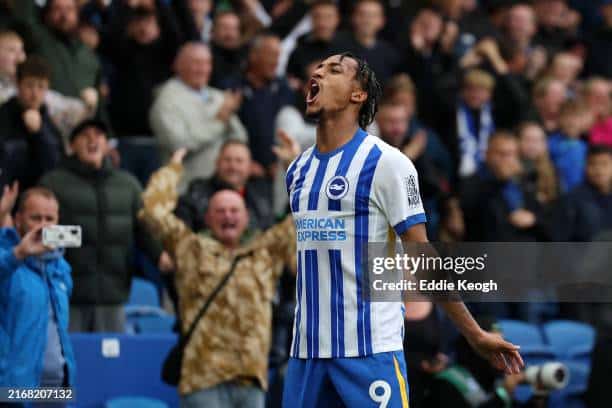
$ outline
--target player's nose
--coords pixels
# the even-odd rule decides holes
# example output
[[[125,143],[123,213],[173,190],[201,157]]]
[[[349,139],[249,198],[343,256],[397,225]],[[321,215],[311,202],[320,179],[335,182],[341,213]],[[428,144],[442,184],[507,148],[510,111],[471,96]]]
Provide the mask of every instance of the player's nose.
[[[313,73],[311,79],[319,80],[320,79],[323,77],[324,68],[323,66],[319,66]]]

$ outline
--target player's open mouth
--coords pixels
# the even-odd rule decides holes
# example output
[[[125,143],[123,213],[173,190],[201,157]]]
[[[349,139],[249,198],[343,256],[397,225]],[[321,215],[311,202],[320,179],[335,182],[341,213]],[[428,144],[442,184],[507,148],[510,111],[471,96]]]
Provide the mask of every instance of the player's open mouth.
[[[320,85],[313,79],[311,79],[308,93],[306,99],[307,104],[309,104],[313,103],[316,99],[316,98],[319,93],[320,89]]]

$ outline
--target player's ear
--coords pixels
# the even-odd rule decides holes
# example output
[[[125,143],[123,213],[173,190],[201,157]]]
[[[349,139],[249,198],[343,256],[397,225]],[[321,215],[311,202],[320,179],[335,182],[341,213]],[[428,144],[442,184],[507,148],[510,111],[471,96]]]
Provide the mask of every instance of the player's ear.
[[[356,103],[362,103],[366,101],[367,97],[367,92],[366,92],[362,90],[356,90],[352,92],[351,97],[351,102]]]

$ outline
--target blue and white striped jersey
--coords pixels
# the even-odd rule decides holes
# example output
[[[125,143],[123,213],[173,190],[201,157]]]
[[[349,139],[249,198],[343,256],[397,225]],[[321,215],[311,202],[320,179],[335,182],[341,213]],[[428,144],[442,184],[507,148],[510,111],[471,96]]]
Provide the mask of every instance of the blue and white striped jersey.
[[[414,224],[426,222],[421,199],[419,194],[417,173],[411,161],[400,151],[360,129],[347,144],[331,152],[319,153],[314,146],[303,152],[289,167],[286,179],[289,200],[297,231],[298,270],[296,290],[297,298],[291,356],[298,358],[333,358],[363,356],[402,349],[403,309],[401,302],[370,302],[363,297],[362,278],[368,272],[364,270],[363,248],[369,242],[387,242],[391,226],[399,236]]]

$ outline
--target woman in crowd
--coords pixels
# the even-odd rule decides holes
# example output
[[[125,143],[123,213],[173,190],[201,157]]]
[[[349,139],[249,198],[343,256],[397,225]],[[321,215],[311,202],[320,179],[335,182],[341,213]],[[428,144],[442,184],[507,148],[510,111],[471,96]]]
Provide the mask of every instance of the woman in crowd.
[[[555,201],[558,195],[558,184],[555,170],[549,156],[547,145],[546,135],[541,126],[534,122],[524,122],[518,127],[517,132],[519,140],[520,155],[523,163],[524,175],[529,183],[532,185],[536,192],[536,196],[539,202],[544,205],[549,204]]]

